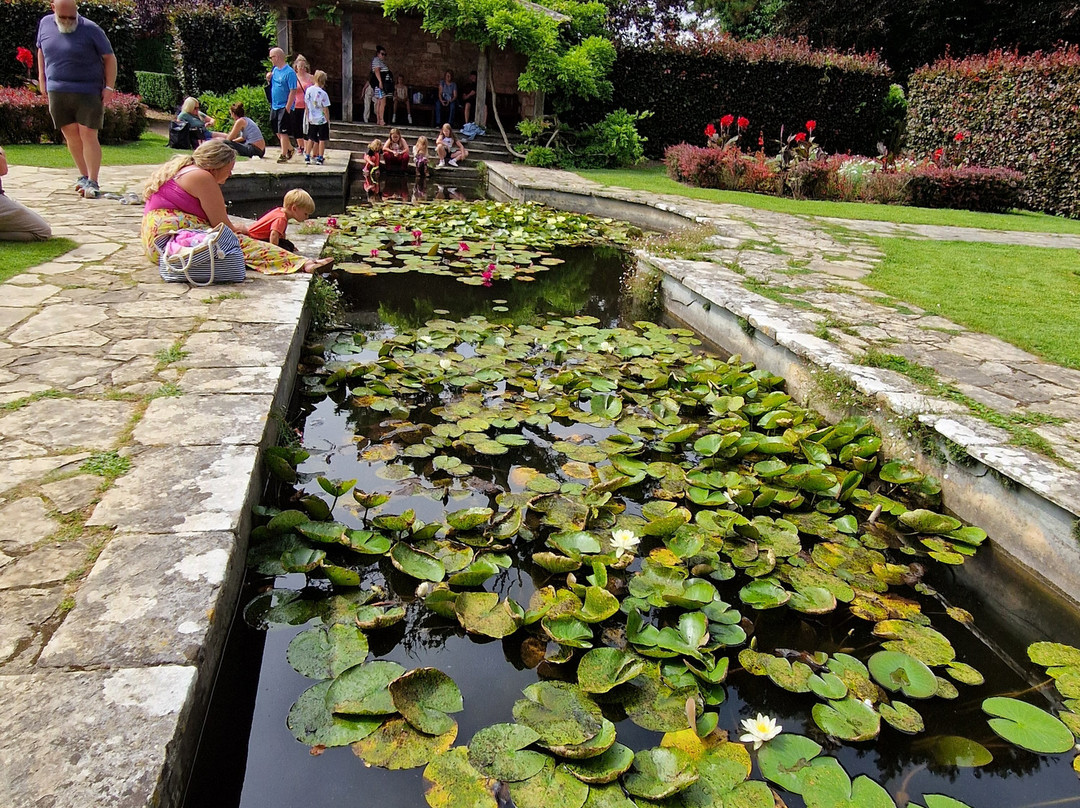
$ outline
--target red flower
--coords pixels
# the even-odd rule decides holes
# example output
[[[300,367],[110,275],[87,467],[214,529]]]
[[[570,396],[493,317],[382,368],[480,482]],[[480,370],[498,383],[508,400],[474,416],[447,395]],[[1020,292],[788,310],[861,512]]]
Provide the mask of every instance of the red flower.
[[[378,256],[379,252],[380,251],[376,248],[372,248],[370,251],[370,256],[374,257]]]
[[[737,120],[737,125],[740,130],[745,128],[749,125],[749,120],[745,117],[740,116]]]
[[[933,154],[933,158],[932,158],[934,162],[938,162],[942,159],[943,155],[943,148],[938,147]]]
[[[459,250],[462,251],[468,251],[469,249],[469,245],[465,242],[463,241],[459,243]]]
[[[704,133],[708,138],[712,138],[716,135],[716,131],[715,127],[711,122],[705,128]]]
[[[24,47],[18,47],[16,53],[16,60],[25,66],[29,72],[33,67],[34,59],[33,53],[28,49]]]
[[[954,136],[954,141],[958,143],[962,142],[966,137],[966,133],[962,132],[963,131],[958,131]]]
[[[759,147],[763,147],[764,145],[764,141],[763,134],[759,133],[759,137],[758,142]]]
[[[816,127],[816,120],[808,120],[805,125],[806,130],[811,133]]]
[[[720,120],[721,126],[725,127],[729,127],[735,120],[734,116],[730,114],[725,114]]]
[[[805,132],[799,132],[795,134],[794,139],[797,142],[804,142],[807,136]]]

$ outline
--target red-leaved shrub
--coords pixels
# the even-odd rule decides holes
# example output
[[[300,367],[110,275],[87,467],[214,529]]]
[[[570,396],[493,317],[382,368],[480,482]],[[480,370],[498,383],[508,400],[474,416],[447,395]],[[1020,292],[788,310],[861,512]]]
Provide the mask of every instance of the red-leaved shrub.
[[[28,88],[12,88],[0,87],[0,143],[39,143],[45,140],[61,142],[61,134],[54,128],[46,100],[37,92]],[[138,96],[117,92],[106,106],[104,124],[99,133],[99,139],[107,144],[137,139],[147,127],[145,109]]]

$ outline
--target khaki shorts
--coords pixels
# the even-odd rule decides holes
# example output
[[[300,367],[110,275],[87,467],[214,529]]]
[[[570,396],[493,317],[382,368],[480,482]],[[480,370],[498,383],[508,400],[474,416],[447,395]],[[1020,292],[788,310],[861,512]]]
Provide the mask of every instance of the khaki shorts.
[[[55,126],[59,129],[74,123],[77,123],[94,130],[99,130],[103,127],[104,117],[104,104],[100,94],[61,92],[50,92],[48,94],[50,113]]]

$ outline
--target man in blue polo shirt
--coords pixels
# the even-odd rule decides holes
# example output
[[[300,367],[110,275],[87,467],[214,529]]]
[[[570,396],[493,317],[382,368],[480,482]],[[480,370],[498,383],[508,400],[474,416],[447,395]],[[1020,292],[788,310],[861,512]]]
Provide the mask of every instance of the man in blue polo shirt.
[[[47,100],[54,125],[62,131],[68,148],[80,172],[80,177],[75,186],[76,190],[86,198],[96,198],[100,193],[98,178],[101,161],[101,150],[98,135],[104,121],[104,105],[112,98],[117,72],[117,61],[108,38],[98,25],[80,16],[75,0],[53,0],[53,13],[42,18],[39,23],[37,41],[40,91]]]
[[[278,137],[282,150],[277,162],[282,163],[291,159],[294,153],[290,140],[290,134],[295,134],[299,137],[302,133],[295,133],[290,131],[291,114],[294,107],[297,94],[298,78],[292,67],[288,65],[285,52],[280,48],[274,47],[268,53],[274,68],[268,76],[271,93],[271,129]]]

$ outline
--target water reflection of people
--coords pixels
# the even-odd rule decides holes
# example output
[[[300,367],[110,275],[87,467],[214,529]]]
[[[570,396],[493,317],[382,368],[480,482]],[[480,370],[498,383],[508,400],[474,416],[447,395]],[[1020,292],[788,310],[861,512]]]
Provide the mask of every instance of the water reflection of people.
[[[441,200],[466,200],[466,196],[455,187],[439,185],[438,184],[434,195],[434,199]]]
[[[412,202],[424,202],[428,200],[428,193],[425,179],[421,177],[412,187]]]

